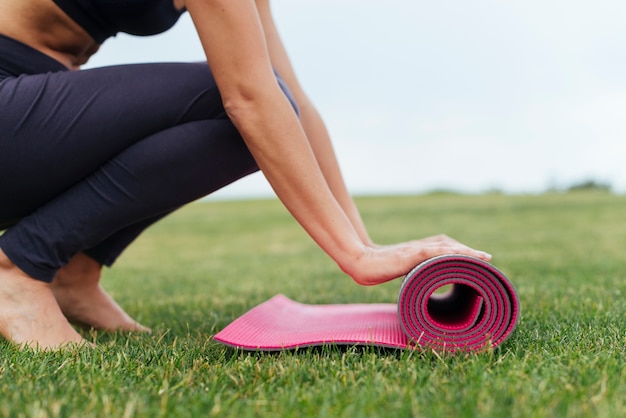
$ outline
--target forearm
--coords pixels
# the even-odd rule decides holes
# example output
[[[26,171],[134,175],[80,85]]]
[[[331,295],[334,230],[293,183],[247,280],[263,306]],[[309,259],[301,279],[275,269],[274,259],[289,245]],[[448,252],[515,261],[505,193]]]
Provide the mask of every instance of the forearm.
[[[312,104],[300,85],[278,32],[272,16],[269,0],[256,0],[257,6],[263,27],[272,64],[286,83],[299,106],[301,123],[325,179],[333,194],[355,229],[364,244],[371,246],[372,242],[363,223],[358,210],[346,187],[326,126],[316,109]]]
[[[316,159],[312,148],[295,114],[283,94],[278,96],[265,98],[267,105],[263,104],[263,99],[258,102],[250,102],[242,106],[226,107],[231,119],[241,133],[259,166],[280,199],[294,217],[325,252],[331,256],[344,271],[349,272],[350,266],[363,253],[363,243],[353,223],[342,208],[328,184]]]
[[[260,17],[253,0],[243,0],[236,2],[229,0],[186,0],[186,6],[194,22],[214,77],[220,91],[226,112],[242,136],[254,158],[284,205],[315,241],[342,269],[350,274],[365,249],[360,237],[332,193],[324,177],[303,129],[289,101],[280,88],[274,75]]]
[[[300,120],[327,183],[338,202],[356,230],[363,243],[367,245],[373,245],[372,241],[368,234],[356,205],[347,188],[337,160],[335,152],[326,127],[315,107],[305,100],[300,108]]]

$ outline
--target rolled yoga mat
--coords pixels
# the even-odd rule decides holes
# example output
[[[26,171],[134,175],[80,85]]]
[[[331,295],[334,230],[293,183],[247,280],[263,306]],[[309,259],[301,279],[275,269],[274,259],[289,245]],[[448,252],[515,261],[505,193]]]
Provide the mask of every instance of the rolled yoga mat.
[[[519,299],[512,284],[503,273],[490,264],[474,258],[460,255],[444,255],[427,260],[417,266],[404,277],[400,289],[397,303],[308,305],[296,302],[280,294],[255,307],[234,321],[213,337],[216,341],[239,349],[265,351],[271,351],[330,344],[369,345],[405,349],[432,349],[449,352],[480,351],[500,345],[512,334],[519,317]]]

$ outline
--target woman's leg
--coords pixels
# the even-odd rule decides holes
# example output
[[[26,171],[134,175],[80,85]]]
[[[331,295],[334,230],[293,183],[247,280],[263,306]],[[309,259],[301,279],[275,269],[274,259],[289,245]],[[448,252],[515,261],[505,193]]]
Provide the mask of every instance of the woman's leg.
[[[200,64],[153,64],[112,67],[74,72],[61,72],[24,76],[0,81],[0,147],[0,195],[5,197],[0,205],[0,224],[23,217],[47,203],[133,144],[171,127],[198,120],[226,119],[219,95],[207,66]]]
[[[22,218],[0,238],[0,248],[9,258],[0,258],[0,274],[12,280],[17,278],[14,266],[6,265],[8,259],[29,276],[45,281],[51,280],[59,268],[81,251],[96,248],[124,229],[161,215],[221,187],[242,176],[256,170],[256,165],[235,129],[225,117],[208,70],[200,66],[156,66],[115,68],[41,77],[32,85],[12,89],[22,98],[32,96],[27,106],[2,107],[15,111],[6,118],[0,117],[0,125],[6,126],[17,121],[2,142],[5,157],[27,156],[26,160],[1,158],[0,193],[14,197],[0,209],[2,219]],[[76,339],[56,332],[56,340],[41,335],[42,329],[31,331],[31,340],[16,337],[10,313],[1,303],[0,326],[3,335],[15,341],[31,341],[52,346]],[[0,86],[0,99],[6,99],[7,84],[5,80]],[[56,99],[66,111],[60,113],[53,105]],[[112,245],[113,253],[120,251],[120,245]]]
[[[238,172],[239,166],[231,153],[243,153],[246,165],[251,162],[250,157],[238,134],[226,116],[219,94],[206,64],[154,64],[125,66],[24,77],[0,83],[0,108],[9,110],[0,114],[0,130],[9,134],[0,138],[0,146],[4,151],[0,156],[0,195],[9,196],[0,206],[0,224],[8,219],[19,219],[50,203],[58,196],[137,142],[150,141],[152,136],[173,128],[180,129],[170,134],[161,149],[167,153],[166,147],[172,147],[188,136],[198,136],[211,151],[202,153],[203,167],[214,172],[207,181],[214,186],[201,188],[210,192],[250,172],[247,165],[242,173]],[[115,228],[95,244],[95,248],[85,247],[80,249],[103,258],[98,260],[109,265],[132,239],[132,231],[117,233],[120,229]],[[113,184],[108,181],[109,170],[123,171],[124,167],[114,167],[115,161],[99,175],[90,178],[91,186],[101,194],[117,193],[124,184]],[[31,260],[44,272],[32,270],[32,276],[48,281],[52,279],[51,271],[68,261],[67,254],[60,254],[65,260]],[[184,155],[181,162],[160,167],[168,177],[176,176],[187,162]],[[121,229],[142,230],[132,225],[143,222],[152,215],[146,212],[129,225],[118,225]],[[32,240],[33,246],[46,241],[29,233],[23,238]],[[56,233],[41,225],[39,233],[47,236]],[[135,159],[142,160],[145,154],[134,152]],[[200,126],[189,123],[201,121],[210,124]],[[158,152],[158,148],[149,148],[143,153]],[[278,80],[289,98],[293,101],[285,86]],[[195,156],[188,146],[183,151]],[[143,198],[139,195],[131,197],[136,200]],[[193,183],[184,186],[195,187]]]
[[[90,230],[94,237],[102,236],[111,229],[111,225],[126,224],[136,218],[137,214],[155,210],[158,214],[123,229],[86,252],[93,260],[81,254],[74,256],[71,263],[59,270],[51,287],[64,314],[73,321],[102,329],[117,329],[130,331],[145,330],[121,310],[114,302],[98,285],[101,265],[95,259],[104,264],[111,264],[117,255],[146,227],[161,217],[163,207],[167,213],[181,205],[181,201],[191,201],[208,194],[239,177],[256,170],[256,164],[241,141],[224,141],[222,146],[215,144],[193,134],[189,131],[205,132],[210,130],[207,125],[211,122],[195,122],[184,128],[190,133],[177,143],[179,147],[168,147],[166,155],[153,159],[157,163],[153,168],[145,167],[141,170],[132,170],[133,164],[139,155],[146,155],[152,147],[161,148],[149,141],[135,145],[117,158],[116,163],[102,167],[103,176],[100,181],[115,179],[128,185],[123,193],[116,194],[110,193],[106,198],[113,206],[127,208],[122,213],[89,211],[98,219],[86,219],[81,230]],[[71,236],[66,237],[63,227],[66,221],[61,217],[58,224],[51,221],[51,217],[44,215],[50,228],[57,230],[58,244],[72,242]],[[159,167],[161,162],[183,166],[174,175],[170,175]],[[217,154],[225,164],[205,164]],[[96,240],[84,242],[80,247],[88,248],[90,243]],[[94,206],[101,207],[108,203],[101,201]],[[83,211],[71,215],[83,218]],[[78,190],[76,196],[84,195],[84,191]],[[74,251],[66,249],[61,253],[70,253]],[[81,201],[77,198],[70,198],[77,203]],[[176,195],[166,191],[177,190]],[[123,170],[117,170],[121,163]],[[193,150],[193,156],[188,155]]]
[[[147,219],[164,214],[214,191],[239,178],[257,170],[256,164],[236,130],[228,120],[191,122],[159,132],[129,147],[79,182],[27,216],[0,237],[0,245],[10,259],[29,275],[50,282],[58,270],[79,252],[96,247],[112,235]]]
[[[33,271],[42,278],[47,272],[35,260],[51,260],[61,266],[69,260],[60,256],[66,255],[81,260],[76,254],[84,248],[90,248],[101,242],[103,236],[109,236],[111,232],[131,225],[147,216],[153,217],[210,193],[236,178],[256,170],[256,165],[242,141],[232,137],[236,132],[227,121],[198,121],[154,135],[148,140],[137,143],[48,204],[37,210],[3,235],[3,248],[10,258],[25,271]],[[63,313],[71,319],[96,327],[108,329],[141,330],[101,289],[98,284],[99,276],[95,282],[84,271],[77,287],[66,287],[67,283],[76,283],[76,276],[62,276],[67,273],[81,273],[74,264],[59,272],[61,281],[52,287]],[[205,132],[215,133],[215,139],[204,139]],[[32,240],[35,235],[46,242],[39,244]],[[166,167],[182,167],[169,174]],[[41,225],[45,225],[45,235],[39,231]],[[230,138],[226,141],[219,131]],[[36,331],[40,336],[44,331]]]

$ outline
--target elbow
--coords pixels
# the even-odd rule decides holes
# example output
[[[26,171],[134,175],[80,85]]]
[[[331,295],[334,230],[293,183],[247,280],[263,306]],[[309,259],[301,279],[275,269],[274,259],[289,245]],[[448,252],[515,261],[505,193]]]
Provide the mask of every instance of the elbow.
[[[247,85],[243,84],[221,89],[222,100],[224,108],[228,116],[234,122],[262,107],[267,106],[274,106],[286,98],[291,107],[299,117],[300,111],[298,105],[294,97],[284,82],[276,75],[276,83],[249,84]]]
[[[271,102],[271,96],[268,96],[268,89],[259,88],[253,84],[240,84],[220,89],[222,98],[222,103],[225,111],[230,120],[239,128],[248,123],[260,118],[264,108]]]
[[[284,112],[289,105],[298,115],[298,109],[294,101],[291,100],[289,96],[279,89],[238,89],[233,91],[222,93],[222,101],[225,112],[232,122],[238,127],[242,123],[254,121],[262,124],[269,114],[274,113]]]
[[[254,108],[254,99],[240,94],[231,94],[229,95],[224,95],[222,100],[224,109],[230,120],[237,126],[238,122],[247,119],[247,117]]]

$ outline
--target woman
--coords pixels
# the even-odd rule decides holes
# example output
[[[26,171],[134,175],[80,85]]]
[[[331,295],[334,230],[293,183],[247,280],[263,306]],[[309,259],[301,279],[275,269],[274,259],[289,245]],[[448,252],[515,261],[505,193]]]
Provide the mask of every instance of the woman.
[[[490,256],[442,235],[390,246],[377,246],[371,241],[343,182],[326,129],[298,83],[270,15],[269,0],[0,0],[0,225],[5,232],[0,238],[0,333],[15,344],[49,350],[84,341],[67,320],[106,330],[147,330],[127,315],[99,285],[103,265],[109,266],[146,227],[181,206],[260,169],[291,214],[339,267],[361,285],[373,285],[399,277],[424,259],[447,253],[459,253],[490,260]],[[118,32],[148,35],[168,30],[185,10],[190,13],[206,54],[207,64],[153,64],[120,66],[78,71],[104,40]]]

